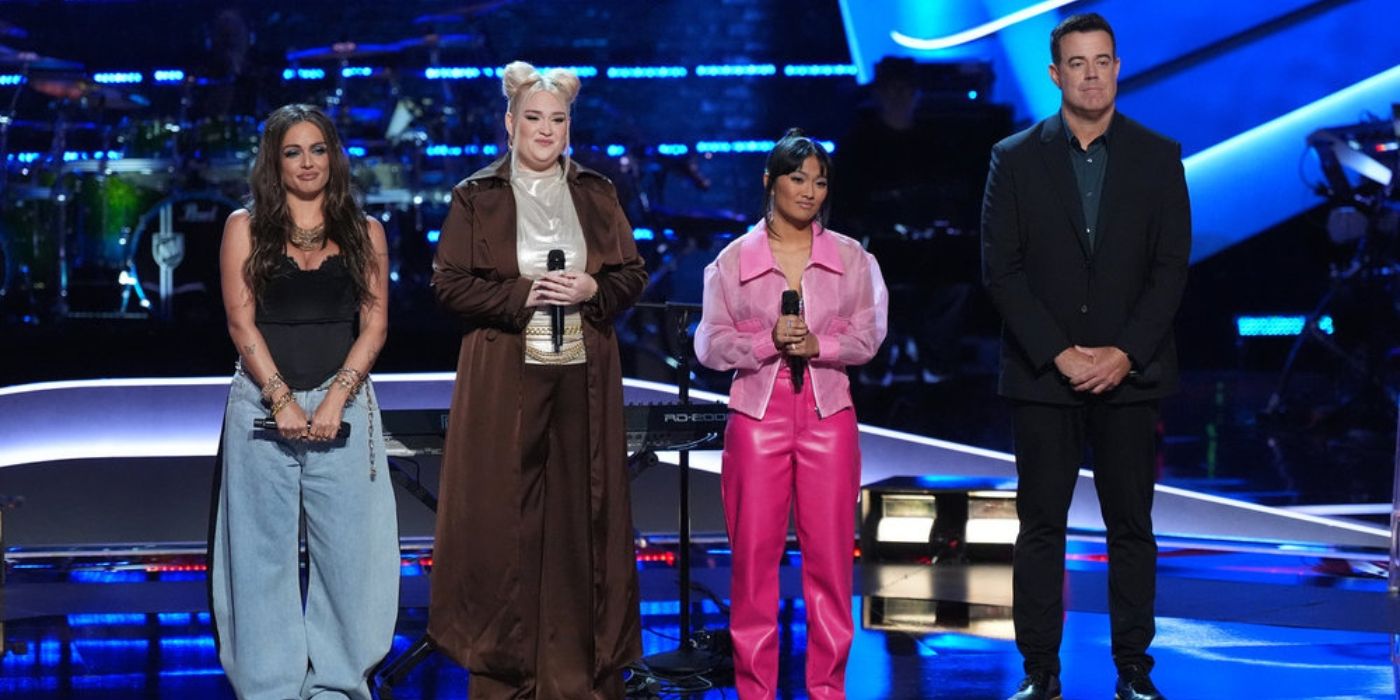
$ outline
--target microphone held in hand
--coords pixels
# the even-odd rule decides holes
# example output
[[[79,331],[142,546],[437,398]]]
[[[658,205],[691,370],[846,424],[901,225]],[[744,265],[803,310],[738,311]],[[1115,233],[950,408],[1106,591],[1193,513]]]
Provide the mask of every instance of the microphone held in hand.
[[[564,307],[557,305],[550,305],[551,335],[554,353],[560,352],[563,342],[564,320]],[[565,256],[563,251],[559,249],[551,249],[547,255],[547,271],[562,271],[565,267]]]
[[[258,418],[253,420],[253,427],[259,430],[278,431],[278,426],[277,421],[273,418]],[[350,437],[351,427],[348,422],[341,422],[336,435],[336,439],[344,439]]]
[[[784,290],[781,299],[781,315],[801,315],[801,301],[797,290]],[[798,357],[789,356],[787,359],[795,392],[800,392],[802,388],[803,376],[805,365],[805,359]]]

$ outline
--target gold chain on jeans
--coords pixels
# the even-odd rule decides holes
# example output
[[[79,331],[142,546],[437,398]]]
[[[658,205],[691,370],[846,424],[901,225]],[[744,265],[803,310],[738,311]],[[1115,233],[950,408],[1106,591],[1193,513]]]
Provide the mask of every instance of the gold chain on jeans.
[[[370,475],[371,481],[375,481],[377,476],[377,466],[374,445],[374,429],[375,417],[377,409],[374,399],[374,394],[372,388],[366,392],[367,408],[367,419],[369,442],[370,470]],[[368,378],[366,378],[359,384],[368,383]],[[361,385],[357,384],[357,390]]]

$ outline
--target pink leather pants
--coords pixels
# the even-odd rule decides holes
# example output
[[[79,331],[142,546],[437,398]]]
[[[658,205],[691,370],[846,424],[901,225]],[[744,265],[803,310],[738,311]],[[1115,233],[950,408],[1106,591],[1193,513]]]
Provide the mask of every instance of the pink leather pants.
[[[851,609],[855,506],[859,487],[860,459],[855,410],[844,410],[822,419],[818,416],[809,380],[798,394],[785,367],[781,370],[762,421],[731,411],[726,429],[722,468],[722,490],[726,521],[732,548],[731,623],[737,691],[741,700],[769,700],[776,695],[778,664],[778,570],[786,538],[789,509],[795,500],[795,517],[802,556],[802,576],[807,626],[806,684],[811,700],[845,699],[845,668],[853,633]]]

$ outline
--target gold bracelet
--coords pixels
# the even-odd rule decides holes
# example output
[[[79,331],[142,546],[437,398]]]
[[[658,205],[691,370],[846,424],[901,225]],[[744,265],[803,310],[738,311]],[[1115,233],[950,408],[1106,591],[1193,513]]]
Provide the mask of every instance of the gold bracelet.
[[[270,417],[275,418],[278,412],[290,404],[295,402],[295,395],[290,391],[285,394],[273,404],[270,410]]]
[[[280,373],[273,373],[267,380],[261,390],[261,395],[265,403],[269,403],[273,402],[278,389],[286,387],[285,381]]]
[[[334,382],[338,385],[345,389],[348,394],[353,397],[357,392],[362,382],[361,375],[359,371],[349,367],[344,367],[336,372]]]

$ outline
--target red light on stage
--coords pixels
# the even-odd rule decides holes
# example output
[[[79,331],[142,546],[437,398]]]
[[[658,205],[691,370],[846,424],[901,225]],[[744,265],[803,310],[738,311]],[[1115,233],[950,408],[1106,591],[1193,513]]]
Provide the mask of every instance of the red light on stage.
[[[639,563],[663,563],[668,566],[674,566],[676,561],[676,553],[669,551],[662,552],[638,552],[635,560]]]
[[[157,564],[145,566],[145,571],[149,573],[188,572],[205,572],[209,569],[206,564],[185,564],[181,565],[175,564]]]

